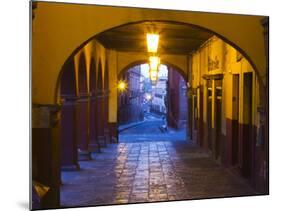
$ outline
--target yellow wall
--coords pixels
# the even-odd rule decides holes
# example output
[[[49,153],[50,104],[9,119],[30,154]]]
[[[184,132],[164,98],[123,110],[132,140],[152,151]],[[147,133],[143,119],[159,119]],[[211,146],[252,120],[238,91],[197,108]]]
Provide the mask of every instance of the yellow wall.
[[[108,121],[111,122],[116,122],[117,120],[117,71],[118,73],[117,68],[118,67],[117,60],[117,53],[116,51],[107,49],[100,43],[96,40],[94,39],[90,42],[79,51],[74,57],[76,74],[76,78],[78,78],[79,59],[82,52],[84,53],[86,61],[87,75],[87,81],[88,93],[90,90],[90,71],[90,64],[91,58],[94,58],[95,62],[96,70],[96,74],[98,74],[98,69],[99,61],[101,61],[103,76],[104,76],[106,62],[109,61],[108,64],[108,71],[110,72],[109,77],[109,102]],[[78,88],[78,81],[80,80],[76,80],[76,90],[80,90]]]
[[[184,12],[160,10],[153,10],[133,8],[126,8],[70,4],[42,2],[37,2],[37,8],[34,12],[35,17],[32,22],[32,102],[42,104],[52,104],[56,103],[55,93],[58,77],[64,63],[72,53],[76,49],[87,40],[97,34],[108,29],[128,23],[146,20],[157,20],[174,21],[193,24],[209,29],[219,34],[238,46],[249,56],[255,65],[261,77],[265,76],[265,66],[266,62],[264,54],[263,29],[260,23],[262,17],[254,16],[240,16],[192,12]],[[115,18],[108,18],[109,15]],[[264,83],[266,78],[263,78]]]
[[[103,74],[104,74],[105,68],[106,54],[106,50],[99,42],[94,39],[86,45],[78,52],[74,56],[75,69],[76,73],[76,78],[78,79],[78,71],[80,59],[80,55],[83,53],[85,56],[86,65],[87,75],[87,83],[88,93],[90,90],[90,84],[89,80],[90,72],[90,66],[91,58],[94,58],[95,62],[96,70],[96,74],[98,74],[98,69],[99,61],[101,62]],[[80,90],[78,88],[78,82],[79,80],[76,80],[76,90]],[[78,96],[78,91],[77,94]]]
[[[108,121],[111,122],[117,122],[117,106],[118,108],[117,99],[118,99],[117,86],[118,81],[117,80],[117,75],[118,71],[117,70],[118,66],[117,61],[117,52],[113,50],[109,50],[108,56],[109,64],[109,73],[110,71],[109,78],[109,92],[110,90],[109,99],[109,107],[108,116],[109,114]]]
[[[117,52],[118,68],[118,75],[127,68],[127,67],[136,62],[143,61],[146,63],[148,61],[148,57],[147,53],[126,52]],[[189,60],[187,56],[185,55],[173,55],[165,54],[160,56],[161,58],[161,63],[163,64],[172,65],[182,70],[185,75],[187,76],[188,72],[188,62]]]
[[[237,50],[220,39],[214,36],[201,46],[197,51],[193,53],[191,58],[192,68],[192,73],[193,77],[191,81],[192,88],[196,89],[199,85],[203,86],[204,99],[203,106],[203,120],[206,124],[207,120],[207,95],[206,80],[202,76],[206,74],[208,75],[223,74],[222,87],[222,133],[226,135],[226,119],[233,119],[233,110],[232,106],[233,94],[232,90],[233,86],[233,74],[239,74],[239,123],[248,123],[246,119],[243,119],[244,105],[243,99],[243,95],[244,73],[249,72],[253,72],[252,97],[252,124],[259,125],[257,108],[260,102],[259,89],[260,84],[256,74],[253,68],[245,58],[243,58],[239,61],[237,61]],[[211,68],[208,64],[208,57],[213,61],[217,59],[219,63],[218,67],[211,70],[207,70]],[[214,120],[214,110],[213,108],[212,117],[212,123]],[[199,107],[199,101],[198,104]]]

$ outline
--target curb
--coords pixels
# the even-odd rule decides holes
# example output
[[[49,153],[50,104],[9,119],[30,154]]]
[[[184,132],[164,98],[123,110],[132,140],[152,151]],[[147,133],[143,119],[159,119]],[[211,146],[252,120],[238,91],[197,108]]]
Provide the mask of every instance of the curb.
[[[136,123],[130,126],[120,129],[118,129],[118,132],[121,132],[128,129],[138,126],[146,122],[145,119],[144,121]]]

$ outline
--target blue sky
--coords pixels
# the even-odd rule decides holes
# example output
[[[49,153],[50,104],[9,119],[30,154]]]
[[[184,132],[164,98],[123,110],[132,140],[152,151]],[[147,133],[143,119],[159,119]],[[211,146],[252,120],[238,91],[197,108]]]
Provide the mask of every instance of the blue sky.
[[[148,78],[149,76],[149,65],[147,64],[142,64],[141,67],[141,73],[144,77]],[[159,68],[159,75],[158,75],[159,77],[163,76],[167,76],[168,72],[167,66],[162,64],[161,64]]]

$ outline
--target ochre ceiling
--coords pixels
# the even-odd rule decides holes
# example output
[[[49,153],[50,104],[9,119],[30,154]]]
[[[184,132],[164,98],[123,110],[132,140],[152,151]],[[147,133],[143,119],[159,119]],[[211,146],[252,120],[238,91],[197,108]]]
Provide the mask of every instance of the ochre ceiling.
[[[195,50],[203,43],[213,35],[212,33],[203,30],[189,25],[164,22],[141,22],[143,23],[131,24],[112,29],[107,31],[100,34],[96,37],[105,47],[119,51],[126,52],[147,52],[146,41],[146,33],[151,32],[155,32],[159,33],[160,37],[160,41],[158,51],[161,54],[181,54],[185,55]]]

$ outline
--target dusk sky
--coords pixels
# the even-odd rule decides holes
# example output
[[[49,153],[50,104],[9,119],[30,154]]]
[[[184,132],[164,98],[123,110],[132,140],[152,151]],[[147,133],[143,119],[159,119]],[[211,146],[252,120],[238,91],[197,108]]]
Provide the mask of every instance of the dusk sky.
[[[147,64],[142,64],[141,67],[141,73],[144,77],[149,78],[149,65]],[[159,75],[158,75],[159,77],[163,76],[167,76],[168,72],[167,66],[162,64],[161,63],[159,70]]]

